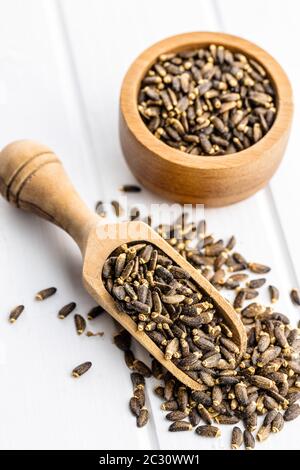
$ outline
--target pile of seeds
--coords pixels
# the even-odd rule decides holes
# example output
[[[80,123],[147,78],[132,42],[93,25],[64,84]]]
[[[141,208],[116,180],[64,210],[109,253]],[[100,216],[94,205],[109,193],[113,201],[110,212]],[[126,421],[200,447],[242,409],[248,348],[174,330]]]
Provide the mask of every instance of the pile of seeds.
[[[161,406],[162,410],[167,412],[166,418],[172,422],[168,431],[187,431],[194,428],[199,436],[216,437],[222,432],[217,424],[244,424],[244,432],[237,426],[233,426],[231,447],[238,449],[244,441],[245,449],[253,449],[255,445],[254,433],[257,429],[256,440],[263,441],[272,433],[280,432],[285,422],[295,419],[300,413],[300,406],[296,403],[300,397],[300,328],[292,328],[287,316],[251,300],[259,296],[259,289],[267,282],[264,277],[249,278],[250,273],[261,275],[271,270],[263,264],[249,262],[235,250],[235,238],[231,237],[227,243],[206,234],[206,224],[202,221],[199,225],[176,223],[172,227],[160,226],[157,230],[181,255],[187,259],[218,289],[228,289],[236,292],[233,303],[247,330],[248,340],[247,351],[237,368],[234,363],[235,346],[231,339],[231,331],[218,322],[216,312],[210,322],[194,328],[182,323],[181,319],[172,320],[173,308],[168,310],[170,304],[161,301],[164,316],[169,320],[160,322],[151,318],[153,305],[141,313],[134,307],[129,309],[129,313],[147,333],[159,333],[160,345],[167,356],[168,346],[177,343],[175,350],[170,346],[173,360],[201,385],[201,391],[190,390],[176,379],[153,358],[151,369],[152,375],[161,382],[153,391],[164,400]],[[131,298],[134,294],[127,286],[128,276],[120,283],[113,281],[122,278],[122,273],[128,264],[132,247],[123,246],[106,267],[113,277],[105,277],[112,295],[119,294],[121,286],[125,291],[125,297],[117,303],[123,308],[141,300]],[[130,345],[130,335],[124,331],[114,339],[117,346],[124,351],[126,364],[132,371],[133,381],[142,383],[144,397],[144,377],[149,377],[149,367],[134,358]],[[134,385],[134,393],[130,403],[131,412],[138,416],[144,405]],[[150,259],[145,263],[139,263],[140,280],[147,279]],[[122,253],[126,255],[122,271],[115,274],[116,263]],[[280,295],[276,286],[270,286],[270,301],[275,303]],[[148,286],[148,292],[158,292],[160,297],[165,294],[156,289],[169,282],[161,278],[159,286]],[[227,361],[228,367],[222,369],[214,359],[217,354],[218,360]],[[134,284],[130,286],[138,297],[140,286]],[[171,334],[174,326],[182,330],[181,335]],[[169,278],[171,289],[180,279]],[[165,267],[171,274],[174,267],[169,261]],[[188,306],[182,299],[174,309]],[[140,255],[147,245],[137,250],[133,260]],[[291,296],[297,299],[298,291],[293,290]],[[262,425],[258,424],[259,416],[263,416]],[[147,312],[148,319],[138,316]],[[204,344],[210,344],[211,349],[205,349]],[[144,304],[151,305],[150,297]],[[200,312],[188,318],[196,318]],[[156,274],[150,279],[155,281]]]
[[[234,153],[246,149],[260,140],[270,130],[276,115],[276,98],[274,89],[265,69],[255,60],[239,52],[229,50],[220,45],[212,44],[208,47],[176,53],[162,54],[147,73],[142,82],[138,97],[138,110],[147,127],[155,136],[171,146],[185,152],[196,155],[214,156]]]
[[[108,258],[103,268],[103,276],[106,288],[116,300],[120,311],[128,314],[137,324],[137,331],[144,331],[163,352],[166,360],[171,360],[178,367],[195,380],[202,381],[202,377],[211,383],[211,376],[207,377],[206,368],[215,368],[221,371],[227,371],[236,367],[236,357],[239,353],[239,347],[229,338],[233,337],[231,330],[223,323],[222,318],[218,314],[211,298],[203,294],[184,269],[175,265],[169,257],[149,243],[140,243],[129,246],[123,245]]]

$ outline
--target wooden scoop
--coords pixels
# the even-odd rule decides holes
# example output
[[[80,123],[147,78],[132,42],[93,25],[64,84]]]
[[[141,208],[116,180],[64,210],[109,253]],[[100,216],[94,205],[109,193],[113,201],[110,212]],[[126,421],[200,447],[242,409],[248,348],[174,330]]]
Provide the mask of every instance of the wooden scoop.
[[[35,213],[57,225],[70,234],[80,248],[83,258],[83,282],[86,289],[95,300],[163,365],[167,369],[179,380],[192,389],[199,390],[199,384],[178,368],[170,361],[165,360],[163,353],[155,343],[143,332],[137,331],[136,323],[126,314],[119,312],[113,299],[104,286],[102,279],[102,272],[103,264],[113,251],[122,244],[140,240],[150,241],[189,273],[192,279],[212,298],[224,320],[233,332],[233,338],[240,348],[242,355],[246,347],[246,334],[245,329],[240,319],[232,307],[208,281],[173,249],[169,244],[147,225],[140,221],[125,222],[118,224],[103,224],[98,215],[89,210],[76,192],[67,176],[59,159],[47,146],[31,141],[18,141],[5,146],[0,155],[0,191],[5,198],[19,208]]]

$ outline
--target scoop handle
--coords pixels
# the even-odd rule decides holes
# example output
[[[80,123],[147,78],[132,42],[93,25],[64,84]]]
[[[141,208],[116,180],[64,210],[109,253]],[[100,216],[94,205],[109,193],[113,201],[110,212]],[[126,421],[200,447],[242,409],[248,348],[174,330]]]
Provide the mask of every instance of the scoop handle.
[[[36,214],[60,227],[72,236],[83,253],[91,226],[95,224],[98,217],[83,202],[70,181],[59,159],[51,149],[44,145],[33,141],[23,140],[14,142],[6,146],[0,153],[0,192],[7,200],[19,208]]]

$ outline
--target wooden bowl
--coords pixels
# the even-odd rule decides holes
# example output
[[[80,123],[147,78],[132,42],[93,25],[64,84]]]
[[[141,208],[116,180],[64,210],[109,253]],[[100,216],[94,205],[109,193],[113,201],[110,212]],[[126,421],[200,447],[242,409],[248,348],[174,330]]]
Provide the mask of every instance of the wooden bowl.
[[[233,203],[246,198],[265,186],[276,170],[283,156],[288,141],[293,111],[292,92],[290,82],[280,65],[265,51],[254,44],[239,37],[221,33],[193,32],[174,36],[158,42],[143,52],[133,63],[127,72],[122,85],[120,100],[120,118],[119,129],[122,149],[128,164],[136,178],[146,187],[154,192],[171,200],[181,203],[201,203],[211,206],[221,206]],[[261,140],[247,149],[233,154],[221,156],[201,156],[191,155],[171,147],[155,137],[148,129],[139,114],[137,106],[137,97],[142,79],[160,54],[164,53],[184,50],[196,47],[204,47],[210,44],[224,45],[232,50],[236,50],[256,59],[264,66],[272,81],[277,95],[277,115],[271,128]]]

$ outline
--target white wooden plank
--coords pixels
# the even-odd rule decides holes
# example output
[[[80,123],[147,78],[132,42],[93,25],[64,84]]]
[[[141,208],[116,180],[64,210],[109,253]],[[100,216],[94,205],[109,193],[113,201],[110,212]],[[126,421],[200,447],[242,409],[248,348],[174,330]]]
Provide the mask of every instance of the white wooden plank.
[[[102,340],[73,337],[71,320],[61,324],[52,316],[63,303],[78,297],[83,312],[92,303],[84,293],[79,282],[80,263],[78,255],[64,235],[29,216],[17,213],[1,201],[0,209],[5,225],[1,231],[1,263],[8,268],[1,279],[5,296],[1,300],[3,311],[7,311],[16,301],[24,302],[29,306],[27,314],[12,327],[3,320],[1,330],[2,360],[0,364],[4,386],[2,393],[1,417],[5,425],[0,436],[3,448],[11,447],[112,448],[152,447],[175,448],[207,447],[207,442],[188,435],[178,437],[164,432],[165,423],[153,397],[151,403],[160,443],[156,441],[155,430],[147,428],[137,432],[132,424],[129,433],[123,433],[133,421],[127,410],[127,398],[123,392],[112,397],[113,391],[122,379],[131,393],[128,374],[110,341],[111,325],[108,319],[98,321],[99,327],[105,329],[107,337]],[[1,44],[5,44],[5,77],[2,94],[7,118],[3,123],[2,143],[21,136],[32,136],[58,148],[64,157],[64,161],[80,190],[91,205],[97,197],[109,198],[117,194],[116,187],[126,179],[132,178],[122,162],[117,140],[116,122],[117,114],[108,122],[115,130],[108,136],[104,110],[111,110],[110,100],[105,101],[109,88],[104,89],[100,97],[107,106],[99,113],[99,96],[94,87],[89,95],[88,75],[77,83],[73,73],[82,63],[84,56],[88,55],[90,70],[94,72],[94,83],[101,84],[102,70],[93,64],[97,54],[96,45],[105,43],[103,34],[95,33],[80,51],[80,57],[76,57],[75,69],[68,60],[68,48],[61,39],[61,26],[57,21],[57,11],[47,4],[45,16],[36,2],[27,2],[25,12],[21,2],[11,2],[11,9],[18,8],[21,20],[35,21],[34,28],[23,30],[21,24],[16,26],[20,36],[13,35],[5,25],[15,24],[15,15],[6,11],[5,24],[0,24],[3,35]],[[222,235],[229,219],[230,229],[236,232],[244,242],[245,250],[261,261],[275,260],[279,274],[273,273],[272,282],[282,285],[286,293],[293,277],[285,265],[276,220],[266,195],[262,193],[250,201],[225,209],[208,211],[208,217],[213,227]],[[67,378],[67,374],[74,364],[87,358],[86,352],[97,367],[75,385],[83,388],[76,394],[72,380]],[[60,288],[60,295],[41,306],[33,303],[31,299],[36,288],[53,283],[54,278]],[[73,2],[74,14],[83,20],[80,28],[68,10],[68,17],[72,24],[76,24],[75,39],[97,22],[86,16],[86,9],[82,1],[78,10]],[[278,448],[292,448],[294,443],[289,433],[276,436]],[[148,44],[166,33],[162,22],[159,29],[152,30]],[[118,428],[102,428],[113,416],[118,418]],[[179,14],[168,35],[182,30]],[[116,370],[117,381],[113,375],[109,382],[105,381],[105,364],[108,370]],[[196,14],[194,19],[187,19],[186,29],[196,29]],[[113,414],[106,401],[108,395],[117,404]],[[106,155],[112,166],[107,167],[97,155]],[[143,26],[143,21],[134,16],[133,9],[127,15]],[[228,435],[213,446],[227,446]],[[284,311],[289,306],[286,294],[281,305]],[[216,28],[210,21],[203,24],[202,29]],[[85,411],[75,413],[84,398]],[[34,263],[35,268],[27,275],[28,267]],[[60,269],[62,257],[65,261],[65,270]],[[213,18],[206,15],[199,8],[199,16]],[[144,200],[155,201],[159,199],[148,196]],[[91,124],[99,122],[90,134]],[[6,402],[15,403],[11,408],[5,406]],[[72,36],[72,45],[80,46]],[[84,88],[83,99],[77,93]],[[95,346],[82,345],[85,340]],[[124,63],[124,69],[135,54]],[[110,85],[108,72],[105,85]],[[93,18],[99,10],[91,10]],[[112,181],[112,189],[104,181]],[[120,10],[120,20],[126,14]],[[107,57],[106,68],[111,66]],[[22,343],[22,357],[19,351]],[[50,347],[53,352],[49,358]]]
[[[133,419],[127,411],[127,401],[131,392],[130,378],[111,340],[114,325],[108,317],[96,320],[93,329],[105,329],[105,338],[76,337],[72,317],[61,322],[56,317],[56,313],[62,305],[72,300],[78,301],[78,312],[84,313],[94,304],[82,288],[80,279],[81,261],[77,248],[65,234],[43,221],[14,209],[1,199],[0,259],[1,309],[0,348],[1,391],[0,412],[1,417],[0,444],[1,449],[92,448],[151,448],[156,446],[156,438],[151,426],[140,431],[133,426],[130,433],[124,432]],[[1,4],[0,26],[1,106],[2,124],[1,147],[13,139],[33,138],[48,144],[60,154],[75,184],[92,208],[97,197],[102,197],[102,188],[90,157],[92,151],[81,112],[68,60],[64,55],[66,50],[54,2],[12,0]],[[92,360],[94,366],[88,374],[77,381],[72,380],[70,373],[73,367],[84,360]],[[54,284],[58,289],[57,295],[41,304],[32,299],[38,289]],[[27,309],[14,326],[7,322],[8,311],[18,303],[24,303]]]
[[[198,30],[221,29],[220,18],[210,10],[211,3],[191,1],[185,2],[186,10],[193,13],[182,16],[182,1],[151,2],[151,5],[143,4],[143,9],[139,8],[140,4],[136,1],[127,2],[113,1],[107,5],[94,1],[89,1],[89,9],[84,8],[84,2],[66,0],[60,3],[73,57],[73,63],[93,145],[99,160],[103,154],[101,172],[106,175],[105,197],[110,198],[115,196],[118,185],[133,178],[123,162],[118,141],[117,130],[118,96],[122,77],[130,63],[143,48],[165,36],[189,30]],[[205,211],[210,224],[218,236],[229,235],[233,232],[237,234],[244,252],[254,259],[271,264],[274,268],[270,280],[281,288],[283,293],[279,308],[292,314],[295,321],[297,317],[296,309],[289,304],[288,290],[295,281],[291,265],[286,262],[281,230],[272,202],[267,191],[263,191],[249,200],[227,208]],[[209,442],[189,433],[174,435],[167,432],[167,425],[159,408],[159,400],[149,394],[152,411],[160,447],[165,449],[216,448],[228,448],[229,430],[223,430],[223,436],[219,441]],[[289,432],[282,433],[260,447],[293,448],[297,446],[295,424],[291,424]],[[141,200],[146,203],[163,201],[145,191]],[[132,197],[131,202],[140,201],[140,198]]]
[[[298,156],[300,141],[300,136],[297,130],[297,123],[300,117],[299,113],[300,93],[300,59],[298,50],[300,39],[298,21],[300,10],[300,4],[291,0],[267,0],[263,2],[255,0],[248,5],[246,15],[238,0],[229,0],[225,2],[216,0],[217,12],[222,21],[220,25],[226,32],[243,36],[256,43],[265,49],[275,57],[283,67],[291,80],[294,96],[295,105],[294,124],[292,128],[291,135],[287,150],[279,170],[273,178],[270,185],[272,196],[276,204],[277,216],[280,222],[294,266],[299,286],[300,280],[300,252],[298,244],[299,223],[295,214],[297,206],[300,201],[300,187],[298,182],[300,165]]]

